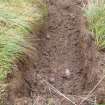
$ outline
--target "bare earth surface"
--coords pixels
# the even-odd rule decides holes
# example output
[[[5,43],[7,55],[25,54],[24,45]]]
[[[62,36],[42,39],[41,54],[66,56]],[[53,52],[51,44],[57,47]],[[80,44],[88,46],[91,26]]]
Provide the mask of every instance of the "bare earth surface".
[[[15,74],[10,85],[13,88],[10,88],[9,97],[9,101],[10,99],[12,103],[15,103],[12,105],[73,105],[73,103],[69,101],[71,100],[79,105],[79,103],[83,98],[94,86],[97,82],[97,72],[96,72],[98,68],[97,61],[95,57],[95,52],[96,52],[94,44],[90,34],[86,29],[85,22],[81,8],[80,9],[81,4],[80,0],[47,0],[48,7],[49,11],[48,22],[45,24],[47,24],[39,34],[38,32],[37,38],[39,39],[37,42],[37,54],[39,58],[35,61],[29,58],[25,58],[30,60],[26,61],[28,62],[21,62],[20,67],[21,68],[18,67],[14,74]],[[93,103],[88,101],[87,105],[92,105],[89,103]],[[36,55],[36,52],[33,52],[34,55]],[[82,104],[83,105],[85,105],[87,102]],[[28,65],[28,68],[27,66],[25,67],[24,65]],[[93,98],[92,101],[94,101]],[[35,58],[34,56],[33,59]],[[13,104],[8,104],[11,105]]]

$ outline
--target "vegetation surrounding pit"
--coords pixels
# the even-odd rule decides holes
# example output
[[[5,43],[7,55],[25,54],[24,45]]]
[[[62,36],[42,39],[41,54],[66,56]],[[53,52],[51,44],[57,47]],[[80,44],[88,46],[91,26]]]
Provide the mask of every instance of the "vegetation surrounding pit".
[[[23,52],[24,54],[24,48],[21,46],[25,43],[26,44],[30,44],[25,40],[27,37],[27,35],[31,34],[32,30],[32,27],[35,27],[37,32],[37,30],[43,22],[44,14],[45,16],[47,12],[46,7],[47,6],[43,4],[41,0],[0,0],[0,80],[4,80],[6,77],[8,72],[11,70],[13,61],[22,55]]]
[[[105,0],[87,0],[88,2],[85,6],[85,3],[83,9],[88,22],[88,27],[90,31],[91,31],[93,36],[95,40],[95,44],[96,44],[98,50],[100,51],[104,51],[105,49]],[[96,103],[98,104],[96,105],[105,105],[104,102],[105,101],[101,102],[101,104]],[[104,70],[105,68],[103,68],[103,72]]]
[[[7,76],[8,73],[12,71],[11,70],[14,63],[15,65],[15,60],[19,59],[19,58],[23,56],[25,51],[26,53],[26,49],[24,47],[24,45],[26,45],[30,46],[30,42],[29,44],[27,37],[28,39],[31,33],[32,34],[34,27],[34,32],[39,30],[44,21],[44,19],[47,13],[47,8],[45,4],[40,0],[0,0],[0,105],[5,105],[7,97],[7,86],[8,86],[5,82],[5,80]]]
[[[88,5],[84,6],[85,14],[85,15],[87,18],[89,24],[89,28],[92,33],[93,31],[94,38],[95,36],[95,41],[98,48],[98,49],[102,50],[105,49],[105,0],[88,0]]]
[[[59,101],[59,105],[69,105],[67,100],[69,95],[74,95],[72,94],[79,95],[84,94],[87,90],[91,90],[97,81],[97,77],[90,75],[92,70],[95,63],[97,65],[94,59],[95,51],[93,47],[91,37],[88,38],[87,36],[81,40],[81,35],[85,36],[85,32],[80,31],[82,30],[85,31],[83,22],[81,18],[82,14],[80,8],[77,8],[81,6],[80,0],[47,0],[49,7],[49,11],[48,28],[47,32],[41,32],[38,37],[39,38],[37,42],[38,46],[35,45],[35,42],[32,42],[33,46],[38,48],[38,56],[39,58],[36,65],[34,60],[32,60],[36,58],[28,52],[24,45],[32,47],[28,39],[30,35],[33,35],[32,31],[38,31],[41,25],[44,21],[44,17],[47,13],[46,5],[43,4],[41,0],[0,0],[0,82],[0,98],[0,105],[5,105],[7,93],[6,90],[7,86],[4,82],[8,72],[11,72],[12,67],[16,60],[22,57],[26,54],[26,52],[32,56],[26,59],[22,59],[23,61],[19,60],[19,70],[13,70],[17,73],[10,74],[8,90],[9,90],[8,95],[9,99],[8,100],[10,105],[19,105],[26,104],[26,100],[32,101],[36,103],[36,98],[40,102],[41,100],[45,101],[48,100],[48,104],[54,104],[52,103],[58,104]],[[104,28],[104,1],[95,0],[91,0],[88,5],[84,7],[85,12],[85,16],[87,16],[90,31],[92,32],[96,40],[96,44],[99,49],[105,49]],[[57,98],[55,95],[50,88],[54,86],[54,89],[58,91]],[[81,99],[74,97],[73,100],[78,104]],[[51,86],[51,87],[41,82],[45,79]],[[95,78],[96,81],[90,81],[91,77]],[[95,66],[94,69],[98,72],[97,66]],[[40,79],[38,75],[41,75],[42,81]],[[60,96],[64,95],[64,99],[58,96]],[[51,97],[51,101],[46,98]],[[82,43],[83,46],[78,46]],[[100,102],[104,104],[104,101]],[[33,51],[32,53],[37,53]],[[36,94],[39,96],[37,98]],[[89,87],[87,86],[89,83]],[[26,60],[26,63],[24,62]],[[11,77],[12,74],[12,79]]]

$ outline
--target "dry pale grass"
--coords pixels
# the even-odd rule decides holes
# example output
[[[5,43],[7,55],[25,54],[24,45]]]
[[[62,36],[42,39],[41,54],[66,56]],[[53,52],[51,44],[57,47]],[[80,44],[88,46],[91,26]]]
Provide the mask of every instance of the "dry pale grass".
[[[7,96],[7,84],[3,83],[5,82],[0,82],[0,105],[5,105]]]

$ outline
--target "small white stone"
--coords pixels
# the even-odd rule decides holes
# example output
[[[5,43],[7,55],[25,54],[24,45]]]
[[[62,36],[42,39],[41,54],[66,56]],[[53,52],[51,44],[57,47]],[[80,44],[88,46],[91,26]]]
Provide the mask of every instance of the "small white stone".
[[[26,99],[24,102],[24,104],[27,104],[28,103]]]
[[[50,39],[50,35],[48,33],[46,36],[47,39]]]
[[[70,71],[67,67],[67,69],[65,69],[65,74],[68,76],[70,76]]]

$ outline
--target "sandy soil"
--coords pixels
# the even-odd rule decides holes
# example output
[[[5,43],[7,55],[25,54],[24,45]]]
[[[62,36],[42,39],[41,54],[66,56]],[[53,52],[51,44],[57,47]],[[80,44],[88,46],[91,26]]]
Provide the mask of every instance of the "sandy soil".
[[[8,80],[10,81],[9,90],[9,95],[8,99],[10,103],[7,104],[10,105],[74,105],[70,101],[70,99],[78,104],[85,96],[94,86],[97,82],[99,78],[97,75],[98,65],[98,61],[96,57],[96,52],[97,52],[94,44],[94,40],[91,36],[91,32],[90,34],[86,29],[86,22],[81,9],[81,1],[79,0],[47,0],[48,7],[49,13],[48,20],[43,28],[40,33],[36,34],[35,38],[39,39],[38,40],[32,43],[36,43],[38,44],[34,47],[38,50],[35,52],[31,51],[31,56],[27,55],[23,61],[23,59],[18,62],[17,61],[17,66],[15,66],[15,70],[13,70],[13,74],[8,76]],[[81,105],[91,105],[88,100],[86,102]],[[91,101],[94,101],[93,97]]]

